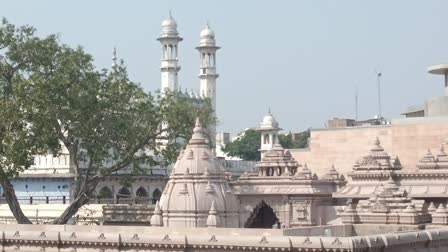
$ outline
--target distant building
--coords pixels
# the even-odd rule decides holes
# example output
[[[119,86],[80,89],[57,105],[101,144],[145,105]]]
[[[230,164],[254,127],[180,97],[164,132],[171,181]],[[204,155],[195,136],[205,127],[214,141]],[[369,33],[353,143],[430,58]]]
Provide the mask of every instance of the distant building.
[[[394,118],[390,122],[383,120],[374,119],[363,121],[356,121],[348,119],[329,120],[327,128],[318,129],[314,128],[310,133],[309,148],[305,149],[290,150],[293,157],[297,160],[308,163],[314,170],[319,175],[325,174],[333,164],[339,171],[345,175],[351,172],[353,163],[356,161],[356,157],[364,155],[368,150],[369,143],[378,136],[384,148],[389,150],[400,158],[404,171],[413,170],[422,155],[427,152],[428,148],[439,148],[440,143],[446,143],[448,138],[448,102],[447,89],[444,96],[431,98],[427,101],[425,106],[415,108],[403,113],[404,118]],[[448,69],[448,65],[438,65],[429,69],[430,73],[436,73],[443,72]]]
[[[382,125],[389,124],[389,122],[384,118],[375,118],[364,120],[359,121],[352,119],[343,119],[336,118],[328,120],[327,125],[328,128],[344,128],[348,127],[365,126]]]
[[[428,71],[429,73],[439,75],[444,75],[445,96],[441,96],[433,97],[429,99],[422,105],[415,106],[409,107],[406,111],[401,114],[406,118],[419,117],[431,117],[448,116],[448,64],[441,64],[437,65],[429,66]]]

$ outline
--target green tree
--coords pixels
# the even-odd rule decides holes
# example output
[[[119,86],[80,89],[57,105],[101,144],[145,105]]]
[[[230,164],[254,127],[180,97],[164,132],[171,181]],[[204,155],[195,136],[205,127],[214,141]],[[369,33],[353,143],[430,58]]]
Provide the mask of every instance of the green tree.
[[[29,48],[39,47],[40,41],[33,40],[33,35],[35,31],[32,27],[25,26],[18,28],[8,23],[3,18],[0,28],[0,183],[6,196],[6,200],[13,215],[19,224],[31,224],[22,211],[18,202],[12,185],[10,179],[17,176],[21,172],[33,164],[34,160],[34,155],[43,154],[49,151],[58,152],[57,138],[54,137],[47,128],[40,128],[30,122],[39,120],[29,108],[27,101],[23,99],[23,91],[27,83],[26,76],[32,72],[32,62],[29,60],[24,61],[21,59],[32,59],[33,53]]]
[[[287,134],[279,134],[279,142],[284,148],[289,149],[305,148],[308,147],[308,140],[310,136],[310,129],[307,130],[299,133],[294,134],[294,135],[290,132]]]
[[[260,154],[259,150],[261,145],[261,136],[260,132],[253,129],[249,129],[244,131],[238,139],[225,145],[225,148],[222,150],[228,155],[241,158],[244,160],[253,160],[255,161],[260,160]]]
[[[3,77],[2,83],[8,83],[4,89],[15,94],[9,98],[21,106],[17,111],[17,121],[25,126],[18,129],[30,129],[41,134],[42,144],[35,144],[27,133],[22,133],[24,141],[29,143],[36,151],[15,147],[16,155],[22,155],[28,163],[13,158],[0,152],[0,159],[5,159],[14,164],[9,172],[6,166],[1,166],[0,180],[8,182],[29,165],[32,156],[45,148],[53,151],[54,155],[58,155],[62,146],[68,150],[70,158],[70,167],[75,176],[72,192],[73,198],[66,210],[52,224],[64,224],[85,204],[93,197],[97,183],[106,176],[128,167],[136,169],[162,163],[166,164],[173,162],[184,142],[191,136],[191,131],[196,115],[200,115],[204,125],[212,122],[210,102],[206,100],[199,106],[183,99],[177,99],[175,94],[168,92],[163,96],[147,93],[138,85],[129,80],[126,69],[124,65],[115,66],[112,71],[97,71],[93,64],[93,58],[80,48],[72,48],[59,42],[57,36],[51,35],[41,39],[34,35],[34,28],[22,27],[17,28],[3,20],[0,30],[0,46],[3,50],[1,56],[1,73]],[[13,192],[7,200],[14,202],[10,207],[12,211],[22,212]],[[30,223],[22,213],[14,217],[21,223]],[[3,144],[11,149],[11,140]],[[3,119],[10,121],[6,110]],[[17,134],[10,130],[7,134]]]

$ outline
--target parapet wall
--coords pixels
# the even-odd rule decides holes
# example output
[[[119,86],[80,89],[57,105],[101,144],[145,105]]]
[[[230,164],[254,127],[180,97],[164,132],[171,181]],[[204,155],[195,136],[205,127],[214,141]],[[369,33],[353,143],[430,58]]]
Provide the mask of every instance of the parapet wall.
[[[440,252],[448,250],[448,228],[430,230],[349,237],[284,236],[277,232],[281,230],[261,230],[239,229],[226,229],[218,228],[181,230],[162,228],[147,228],[127,226],[123,227],[110,227],[92,226],[88,227],[74,226],[49,226],[13,225],[0,225],[2,251],[141,251],[241,251],[245,250],[268,251],[318,251],[322,252],[347,251],[377,251],[392,252],[417,251]]]
[[[448,117],[443,117],[439,118],[418,118],[400,119],[393,121],[391,125],[372,126],[364,127],[354,127],[331,129],[316,129],[311,131],[309,150],[290,150],[294,158],[301,164],[307,163],[309,168],[320,176],[328,172],[333,163],[337,171],[345,175],[352,170],[354,163],[369,152],[372,143],[377,136],[380,139],[382,147],[392,156],[398,156],[403,167],[403,171],[415,171],[417,162],[422,158],[429,148],[436,151],[448,138]]]

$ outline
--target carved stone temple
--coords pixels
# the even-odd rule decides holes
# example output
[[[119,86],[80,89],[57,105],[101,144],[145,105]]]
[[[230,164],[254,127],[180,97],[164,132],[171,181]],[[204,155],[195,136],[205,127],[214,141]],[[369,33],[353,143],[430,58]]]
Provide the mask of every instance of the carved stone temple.
[[[160,207],[163,219],[163,226],[176,227],[207,227],[207,219],[216,219],[214,226],[225,227],[239,227],[238,221],[239,217],[237,200],[230,186],[228,177],[223,168],[220,162],[217,162],[216,158],[209,145],[208,141],[204,135],[202,126],[197,118],[192,137],[185,149],[179,156],[175,164],[160,201]]]

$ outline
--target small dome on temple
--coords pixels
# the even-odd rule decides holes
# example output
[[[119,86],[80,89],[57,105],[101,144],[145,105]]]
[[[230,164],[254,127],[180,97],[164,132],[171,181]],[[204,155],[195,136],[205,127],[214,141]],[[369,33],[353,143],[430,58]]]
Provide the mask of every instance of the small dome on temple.
[[[260,125],[260,128],[271,129],[269,128],[275,129],[279,127],[279,125],[278,123],[270,111],[271,110],[269,110],[267,115],[265,116],[264,117]]]

